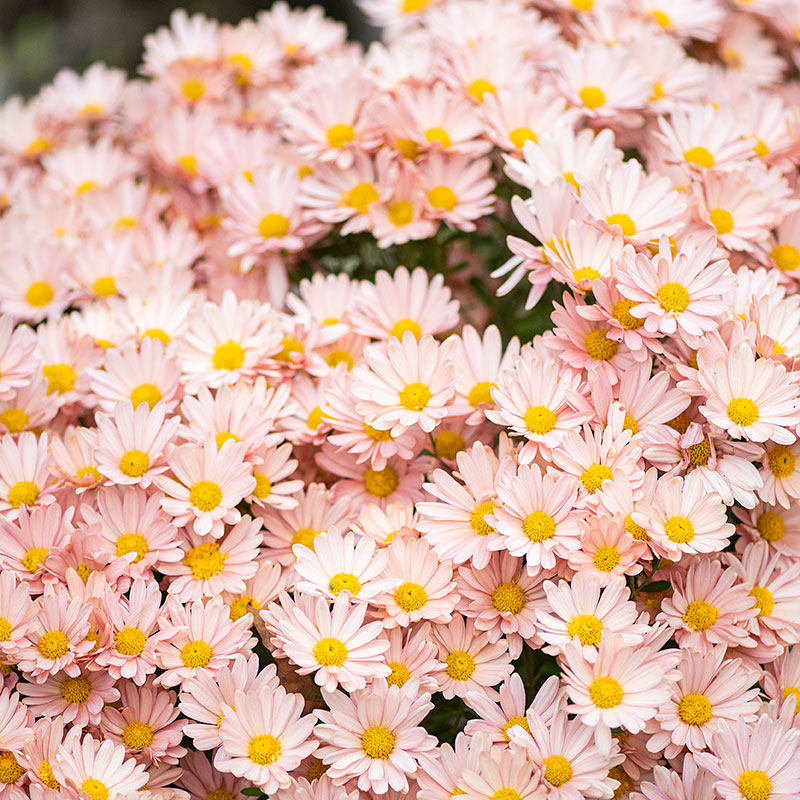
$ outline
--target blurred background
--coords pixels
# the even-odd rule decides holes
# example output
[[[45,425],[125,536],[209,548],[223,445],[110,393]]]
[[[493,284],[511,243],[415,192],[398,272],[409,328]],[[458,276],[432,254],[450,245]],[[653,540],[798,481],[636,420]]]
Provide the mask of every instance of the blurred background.
[[[271,0],[156,0],[0,0],[0,100],[14,93],[32,95],[61,68],[67,66],[80,71],[96,60],[127,69],[133,75],[141,57],[141,43],[145,34],[167,23],[172,9],[183,7],[190,12],[201,12],[211,17],[234,23],[270,5]],[[368,26],[353,0],[288,0],[292,7],[306,7],[313,4],[323,6],[327,14],[348,24],[351,38],[366,42],[376,37],[377,31]]]

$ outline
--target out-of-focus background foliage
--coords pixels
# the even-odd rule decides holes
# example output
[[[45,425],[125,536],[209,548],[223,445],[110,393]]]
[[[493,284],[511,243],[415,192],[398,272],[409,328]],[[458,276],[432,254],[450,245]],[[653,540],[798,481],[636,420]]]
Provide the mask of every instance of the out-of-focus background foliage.
[[[145,34],[166,23],[172,10],[181,6],[190,12],[200,12],[223,21],[236,22],[270,5],[270,0],[113,0],[0,0],[0,101],[12,93],[33,94],[61,68],[67,66],[80,71],[94,61],[101,60],[112,66],[124,67],[133,75],[141,58],[141,43]],[[291,6],[302,7],[314,4],[323,6],[328,15],[348,23],[351,38],[368,41],[377,33],[368,26],[352,0],[288,0]]]

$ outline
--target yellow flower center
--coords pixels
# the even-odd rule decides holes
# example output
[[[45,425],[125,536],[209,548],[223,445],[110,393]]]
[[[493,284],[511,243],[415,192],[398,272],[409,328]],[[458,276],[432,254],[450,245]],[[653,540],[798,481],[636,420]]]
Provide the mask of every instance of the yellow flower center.
[[[630,415],[626,412],[624,416],[623,427],[624,430],[628,430],[634,435],[639,432],[639,426],[636,420]]]
[[[329,366],[334,367],[341,363],[346,363],[349,371],[355,365],[355,359],[347,350],[338,349],[328,353],[325,357],[325,361]]]
[[[396,588],[393,595],[396,603],[403,611],[408,612],[416,611],[422,608],[427,602],[427,594],[424,588],[420,584],[411,582],[405,582]]]
[[[7,428],[10,433],[18,433],[25,429],[29,423],[28,415],[22,409],[10,408],[0,413],[0,422]]]
[[[266,239],[284,237],[288,233],[290,226],[290,220],[285,216],[278,213],[270,213],[263,216],[259,223],[258,229],[261,236]]]
[[[381,725],[375,725],[366,729],[362,735],[361,740],[362,751],[370,758],[383,760],[387,759],[393,750],[395,745],[395,735],[387,728]]]
[[[131,477],[140,477],[146,473],[150,465],[150,460],[148,454],[142,451],[134,449],[126,452],[121,458],[119,465],[120,471],[125,475]]]
[[[333,575],[329,583],[329,589],[334,596],[338,596],[341,591],[348,591],[354,596],[358,595],[362,588],[359,580],[354,574],[350,573],[341,572]]]
[[[2,642],[10,640],[13,631],[13,627],[10,622],[10,621],[0,616],[0,642]]]
[[[220,370],[234,370],[240,368],[243,364],[245,355],[245,351],[239,343],[231,341],[215,346],[212,362],[214,368]]]
[[[407,225],[413,220],[414,214],[413,206],[407,201],[400,200],[389,205],[387,211],[388,217],[392,224],[399,227]]]
[[[593,110],[602,106],[606,103],[606,97],[604,91],[598,87],[589,86],[582,88],[579,92],[579,97],[582,104],[589,109]]]
[[[617,320],[624,330],[633,330],[637,329],[643,325],[644,319],[633,316],[629,311],[638,304],[636,302],[628,299],[620,299],[615,304],[612,310],[612,317]]]
[[[445,430],[436,434],[434,438],[435,449],[436,455],[440,458],[447,460],[451,460],[455,459],[457,454],[465,449],[465,443],[462,437],[454,431]]]
[[[317,662],[323,666],[330,666],[341,667],[344,663],[348,655],[348,651],[345,645],[339,639],[327,637],[320,640],[314,647],[312,652]]]
[[[530,734],[529,724],[526,717],[522,716],[511,716],[503,727],[503,734],[506,741],[510,743],[510,738],[508,734],[509,729],[515,726],[520,726]]]
[[[649,537],[645,529],[633,521],[631,514],[625,516],[624,525],[625,530],[635,539],[639,541],[649,541]]]
[[[800,687],[783,687],[783,698],[784,702],[789,696],[794,696],[795,700],[795,714],[800,713]]]
[[[600,272],[592,266],[583,266],[573,271],[573,278],[577,284],[585,280],[593,281],[600,277]]]
[[[163,330],[159,328],[149,328],[142,335],[143,340],[145,338],[157,339],[166,344],[171,341],[171,337]]]
[[[91,800],[108,800],[109,796],[109,789],[100,781],[91,777],[87,777],[82,783],[79,790],[88,794]]]
[[[496,385],[492,382],[488,381],[483,381],[475,384],[469,392],[467,399],[471,406],[476,409],[479,404],[493,404],[493,400],[491,394],[491,389]]]
[[[261,604],[253,598],[247,595],[242,595],[231,602],[229,609],[230,619],[234,622],[244,616],[249,610],[250,605],[255,610],[261,610]]]
[[[401,154],[405,158],[411,160],[415,159],[419,153],[419,147],[417,143],[410,139],[404,138],[398,138],[395,142],[395,147]]]
[[[202,98],[205,94],[205,85],[198,79],[195,78],[184,81],[181,88],[183,96],[188,100],[192,101],[196,101]]]
[[[505,787],[496,791],[490,796],[490,800],[522,800],[522,798],[518,791],[512,788]]]
[[[533,511],[526,516],[522,523],[522,529],[527,538],[534,542],[542,542],[550,538],[555,535],[555,521],[553,517],[547,513],[542,511]]]
[[[770,616],[774,608],[775,602],[773,593],[767,588],[759,586],[755,586],[751,589],[750,594],[754,599],[754,604],[758,609],[758,616]]]
[[[769,511],[765,511],[757,517],[756,527],[762,539],[768,542],[773,542],[781,540],[785,534],[785,523],[783,519],[779,514]]]
[[[467,90],[471,97],[479,102],[483,102],[485,93],[496,94],[496,88],[490,81],[480,78],[471,82],[467,88]]]
[[[274,763],[280,758],[282,751],[282,747],[279,739],[269,734],[261,734],[251,739],[248,745],[248,756],[251,761],[260,766],[266,766]]]
[[[485,536],[494,531],[494,528],[484,519],[487,515],[492,513],[498,505],[492,501],[487,501],[477,505],[470,515],[469,520],[472,529],[478,536]]]
[[[135,627],[124,627],[115,634],[115,646],[117,651],[122,655],[137,656],[142,653],[146,645],[147,637],[141,630]]]
[[[356,185],[351,189],[343,193],[340,200],[340,205],[352,207],[361,214],[366,214],[370,205],[379,199],[379,195],[374,185],[368,182],[363,182]]]
[[[664,526],[665,532],[669,540],[675,543],[687,543],[693,540],[695,533],[692,522],[686,516],[673,516],[668,519]]]
[[[544,770],[544,779],[550,784],[555,787],[560,787],[569,781],[572,776],[572,769],[570,761],[561,755],[556,754],[545,758],[543,762]]]
[[[716,208],[711,210],[709,216],[711,224],[715,227],[719,235],[724,235],[732,231],[734,227],[734,221],[730,212],[721,208]]]
[[[220,552],[219,544],[215,542],[208,542],[196,546],[187,552],[183,560],[185,565],[189,567],[195,580],[206,580],[222,572],[228,554]]]
[[[788,244],[782,244],[774,247],[771,251],[771,256],[777,267],[783,271],[794,271],[800,264],[800,251],[795,246]]]
[[[132,563],[138,563],[148,553],[149,549],[146,539],[142,534],[133,532],[121,535],[117,540],[116,545],[116,552],[117,556],[123,556],[134,551],[136,555]]]
[[[707,148],[700,146],[695,146],[684,151],[684,159],[689,163],[694,164],[706,168],[712,168],[715,162],[712,154]]]
[[[364,475],[364,484],[368,493],[376,497],[385,498],[395,492],[399,483],[399,479],[396,470],[392,467],[387,465],[383,470],[375,470],[371,468],[367,469]]]
[[[657,298],[661,306],[665,311],[679,313],[683,312],[688,307],[690,300],[690,296],[687,290],[682,284],[675,282],[669,282],[662,285],[657,292]]]
[[[613,798],[616,800],[626,795],[632,790],[633,786],[632,782],[625,772],[622,766],[616,766],[609,770],[608,776],[617,781],[620,785],[614,791]]]
[[[455,650],[448,654],[445,660],[446,668],[446,674],[452,679],[458,681],[466,681],[472,676],[476,668],[475,662],[471,655],[466,651],[462,650]]]
[[[392,439],[391,431],[387,430],[379,430],[365,423],[364,428],[365,433],[374,441],[388,441]]]
[[[199,167],[197,157],[193,154],[185,154],[177,158],[176,163],[185,173],[192,175],[197,175],[199,172]]]
[[[188,668],[194,668],[205,667],[210,661],[213,656],[213,650],[204,640],[192,640],[183,646],[181,650],[181,659],[183,664]]]
[[[754,401],[748,398],[742,397],[738,397],[732,399],[728,404],[727,409],[727,413],[731,421],[736,424],[745,427],[752,425],[759,419],[759,412],[758,407]]]
[[[31,574],[35,574],[39,570],[45,559],[49,551],[45,548],[35,547],[28,550],[24,555],[22,561],[23,565]]]
[[[513,614],[518,614],[524,606],[525,602],[524,590],[516,583],[511,581],[502,583],[496,587],[492,594],[492,604],[495,609],[500,612],[507,612]]]
[[[50,284],[44,281],[35,281],[29,287],[25,295],[26,302],[30,305],[36,308],[40,308],[48,305],[54,299],[54,289]]]
[[[63,656],[69,651],[69,639],[61,630],[54,630],[44,633],[38,641],[37,647],[42,656],[47,659],[54,660]]]
[[[316,780],[326,773],[329,765],[324,764],[323,762],[317,759],[312,759],[312,762],[308,769],[306,777],[309,782]],[[235,800],[235,798],[230,799]]]
[[[256,486],[252,495],[258,499],[266,499],[271,494],[272,488],[272,484],[268,476],[262,473],[254,473],[254,477],[256,480]]]
[[[768,800],[772,792],[772,782],[768,775],[762,770],[746,770],[740,775],[738,783],[739,788],[745,800]]]
[[[795,457],[789,448],[785,446],[780,445],[773,448],[768,455],[768,466],[773,475],[777,478],[785,478],[790,476],[795,472],[796,461]]]
[[[683,621],[688,625],[691,630],[698,631],[703,631],[713,626],[716,622],[720,610],[705,601],[697,600],[689,603],[686,610],[682,616]]]
[[[282,346],[280,351],[275,354],[274,358],[280,361],[287,362],[291,361],[291,355],[297,353],[301,354],[305,352],[305,348],[304,344],[290,334],[282,338],[281,344]]]
[[[240,442],[239,437],[233,433],[229,431],[222,431],[215,434],[215,441],[218,451],[220,450],[225,442],[231,440],[235,442]]]
[[[654,9],[649,11],[650,16],[663,28],[667,28],[671,25],[671,20],[669,16],[663,11]]]
[[[447,186],[440,185],[429,190],[427,195],[430,203],[433,208],[442,209],[449,211],[453,210],[458,202],[456,194]]]
[[[0,753],[0,783],[9,784],[13,784],[21,778],[25,773],[25,769],[19,765],[13,753],[5,751]]]
[[[422,333],[421,326],[415,321],[409,318],[405,318],[397,321],[390,330],[389,335],[398,339],[402,340],[404,333],[410,331],[415,338],[419,339]]]
[[[688,448],[689,460],[692,465],[699,466],[703,466],[707,465],[711,452],[710,443],[708,437],[704,437],[701,441],[696,444],[692,445]]]
[[[301,528],[296,530],[292,539],[292,545],[299,544],[307,547],[313,551],[314,549],[314,539],[321,531],[311,528]]]
[[[334,148],[338,149],[353,141],[355,137],[355,131],[351,125],[339,123],[330,127],[326,133],[326,138],[329,145]]]
[[[557,417],[555,413],[545,406],[541,405],[528,407],[523,416],[523,420],[526,427],[531,433],[542,435],[547,434],[555,428],[557,421]]]
[[[587,646],[598,646],[602,638],[603,625],[601,621],[597,616],[585,614],[573,617],[567,622],[567,632],[572,639],[577,636],[581,644]]]
[[[117,289],[114,277],[109,276],[99,277],[93,284],[92,289],[95,295],[102,298],[109,297],[117,294]]]
[[[700,726],[705,724],[712,718],[712,707],[710,701],[705,695],[693,693],[686,695],[679,701],[677,713],[681,721],[688,725]]]
[[[62,785],[55,779],[52,768],[49,762],[43,760],[38,767],[38,776],[44,785],[53,790],[59,791]]]
[[[140,721],[132,721],[124,728],[122,736],[123,742],[127,748],[134,750],[141,750],[152,745],[154,738],[154,732],[151,726],[144,722]]]
[[[601,489],[602,485],[605,480],[613,480],[613,472],[609,467],[603,464],[595,463],[586,468],[582,474],[580,480],[582,484],[590,494],[594,494],[597,490]]]
[[[437,142],[446,148],[450,147],[452,143],[451,138],[446,130],[439,127],[433,127],[426,130],[424,135],[428,142]]]
[[[83,675],[76,677],[67,677],[63,678],[60,684],[60,695],[66,702],[74,704],[82,704],[88,699],[91,693],[92,687],[90,679]]]
[[[72,390],[77,379],[77,374],[73,368],[67,364],[63,363],[55,363],[53,364],[47,364],[42,367],[43,374],[48,383],[47,393],[51,394],[55,393],[62,394]]]
[[[621,555],[618,549],[612,545],[603,545],[597,549],[593,557],[593,562],[596,568],[602,572],[610,572],[618,566],[621,560]]]
[[[23,480],[14,484],[9,491],[8,496],[8,501],[11,506],[15,508],[22,506],[32,506],[36,501],[39,495],[39,490],[34,482]]]
[[[635,235],[636,231],[636,225],[629,215],[624,213],[615,213],[606,218],[606,222],[610,225],[618,225],[621,227],[623,235],[629,237]]]
[[[193,485],[190,491],[189,500],[190,504],[203,512],[207,512],[217,508],[222,500],[223,494],[221,489],[216,483],[206,480],[197,482]]]
[[[514,147],[519,150],[522,149],[526,141],[531,141],[535,143],[539,140],[534,132],[529,128],[524,126],[516,128],[509,133],[509,138]]]
[[[584,346],[589,357],[597,361],[607,361],[614,357],[618,349],[619,343],[608,337],[607,330],[600,328],[590,331],[586,336],[584,342]]]
[[[143,383],[132,390],[130,397],[133,407],[136,408],[141,404],[146,402],[151,410],[162,398],[162,394],[158,387],[153,384],[147,383]]]
[[[622,687],[617,680],[609,676],[603,676],[595,679],[589,687],[589,693],[591,701],[598,707],[604,709],[612,708],[618,705],[622,702],[624,694]]]
[[[421,411],[425,409],[432,396],[430,389],[424,384],[420,382],[413,382],[406,385],[399,394],[399,401],[401,405],[407,409],[414,411]]]
[[[403,686],[410,678],[411,674],[408,668],[404,665],[402,663],[393,661],[386,664],[391,668],[391,673],[386,679],[389,685]]]

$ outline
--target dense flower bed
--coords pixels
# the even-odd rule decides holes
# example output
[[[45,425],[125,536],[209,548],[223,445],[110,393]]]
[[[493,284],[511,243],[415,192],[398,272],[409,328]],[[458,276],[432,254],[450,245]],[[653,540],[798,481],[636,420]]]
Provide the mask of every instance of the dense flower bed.
[[[361,0],[364,11],[385,28],[385,40],[364,52],[318,10],[292,10],[284,2],[234,27],[180,12],[145,41],[141,80],[97,64],[81,75],[64,70],[31,101],[11,98],[0,113],[0,800],[236,800],[264,794],[279,800],[466,799],[471,800],[793,800],[800,785],[800,351],[800,90],[800,3],[790,0]]]

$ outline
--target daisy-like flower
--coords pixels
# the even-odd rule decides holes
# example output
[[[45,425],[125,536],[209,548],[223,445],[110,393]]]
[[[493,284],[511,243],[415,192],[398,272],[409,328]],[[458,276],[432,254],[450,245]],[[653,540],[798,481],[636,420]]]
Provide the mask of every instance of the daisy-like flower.
[[[800,405],[796,383],[786,372],[783,366],[770,359],[756,358],[749,345],[743,344],[730,351],[727,358],[717,358],[701,364],[697,376],[700,385],[707,398],[700,410],[709,421],[725,430],[733,437],[758,442],[772,441],[780,445],[791,445],[796,438],[792,430],[800,421]]]
[[[318,598],[313,606],[313,616],[308,616],[301,607],[295,607],[288,620],[281,620],[279,624],[284,638],[283,651],[299,667],[298,674],[314,674],[314,681],[327,691],[334,691],[339,684],[348,692],[364,689],[368,678],[388,677],[392,670],[384,664],[383,654],[389,647],[387,640],[378,637],[383,625],[379,622],[363,623],[368,605],[361,603],[351,606],[349,596],[341,594],[334,600],[332,610],[323,596]]]
[[[473,619],[456,615],[450,624],[436,626],[433,631],[439,650],[439,659],[445,666],[445,670],[437,675],[440,690],[445,698],[450,699],[455,696],[463,697],[468,691],[480,691],[494,700],[498,695],[491,687],[505,680],[511,673],[511,657],[507,650],[507,643],[503,638],[493,644],[488,633],[477,633]]]
[[[429,692],[436,691],[438,684],[435,675],[445,667],[438,660],[438,647],[430,638],[430,624],[426,622],[406,630],[399,628],[389,629],[385,634],[389,642],[389,648],[384,655],[385,660],[392,673],[385,679],[389,685],[403,686],[409,679],[414,678],[419,681],[420,691]]]
[[[743,521],[739,527],[740,538],[737,542],[737,550],[743,549],[749,542],[762,540],[767,542],[772,550],[794,558],[800,555],[800,511],[794,503],[788,510],[781,507],[759,503],[750,511],[736,509],[737,516]]]
[[[417,797],[421,800],[446,800],[461,791],[458,785],[465,770],[478,767],[480,756],[477,748],[471,745],[474,740],[461,731],[455,736],[454,746],[444,743],[430,752],[420,753],[417,757],[420,768],[417,772],[416,778],[419,791]]]
[[[726,508],[718,494],[707,490],[699,473],[693,471],[686,478],[665,476],[658,480],[652,500],[637,503],[636,509],[631,515],[633,522],[645,529],[657,554],[676,562],[685,554],[714,552],[724,550],[735,531],[734,526],[727,522]]]
[[[486,753],[481,754],[478,770],[466,769],[458,783],[458,787],[469,800],[489,800],[501,792],[506,796],[528,800],[543,798],[539,771],[536,766],[526,759],[520,759],[517,753],[505,750],[497,755]]]
[[[32,627],[33,620],[38,612],[38,608],[30,598],[30,588],[28,582],[20,581],[9,571],[5,571],[0,576],[0,651],[6,655],[12,654],[25,639],[28,632]]]
[[[256,486],[252,494],[245,500],[262,507],[270,506],[282,510],[286,510],[296,507],[298,501],[292,496],[303,487],[303,480],[291,478],[299,462],[292,458],[292,446],[288,442],[279,446],[262,446],[254,451],[253,456],[256,460],[253,475],[256,481]]]
[[[5,751],[21,752],[25,741],[31,736],[30,718],[28,710],[16,692],[12,693],[8,688],[3,688],[0,692],[0,748]]]
[[[295,769],[303,759],[317,748],[318,744],[310,735],[315,723],[313,715],[302,716],[303,698],[298,694],[287,694],[281,686],[268,694],[247,693],[239,690],[234,694],[234,706],[226,706],[219,729],[222,746],[216,753],[214,763],[217,768],[247,779],[272,795],[278,788],[287,788],[290,784],[289,772]]]
[[[18,438],[4,435],[0,441],[0,509],[8,520],[16,520],[20,515],[20,509],[24,507],[47,506],[55,501],[53,482],[48,477],[48,436],[44,434],[37,438],[33,432],[22,432]]]
[[[714,800],[717,796],[713,788],[714,778],[710,773],[698,768],[692,754],[688,753],[684,758],[682,765],[682,771],[680,775],[672,769],[657,765],[653,769],[653,781],[642,781],[640,785],[641,792],[630,795],[637,800]]]
[[[193,445],[183,445],[174,449],[169,458],[169,467],[174,477],[158,476],[155,483],[167,496],[160,501],[163,509],[173,517],[175,525],[184,525],[192,521],[192,528],[197,535],[219,538],[224,534],[224,523],[233,524],[239,522],[241,515],[236,506],[245,497],[252,493],[256,486],[256,481],[248,464],[244,463],[245,445],[227,439],[219,448],[212,437],[208,437],[201,448]]]
[[[670,699],[659,708],[655,718],[661,729],[650,737],[647,748],[655,752],[664,752],[669,759],[677,756],[685,745],[691,752],[699,752],[711,747],[711,738],[721,720],[735,721],[738,717],[749,723],[755,722],[759,705],[757,700],[758,688],[752,688],[759,678],[759,672],[749,668],[739,659],[725,659],[725,647],[717,646],[710,653],[702,654],[692,650],[684,650],[679,668],[682,677],[672,686]]]
[[[126,485],[137,484],[146,489],[156,477],[166,471],[166,451],[180,424],[179,417],[166,418],[164,404],[157,404],[151,409],[147,403],[141,403],[135,410],[131,402],[119,403],[112,415],[100,414],[96,416],[97,434],[95,454],[98,471],[113,483]]]
[[[785,508],[790,508],[792,500],[800,499],[800,442],[795,441],[792,445],[774,445],[767,448],[761,460],[762,466],[759,473],[765,485],[757,492],[762,501],[772,504],[779,504]]]
[[[508,476],[496,485],[499,505],[490,512],[488,521],[495,531],[488,545],[493,550],[508,550],[512,556],[525,557],[529,573],[536,574],[543,569],[548,570],[555,568],[557,556],[563,558],[580,546],[580,528],[574,507],[578,492],[578,482],[571,476],[544,476],[537,464],[520,467],[515,476]]]
[[[3,314],[0,318],[0,399],[7,400],[12,398],[17,390],[27,385],[30,381],[30,377],[37,368],[34,352],[36,348],[36,339],[30,328],[25,325],[14,328],[14,320],[12,316]]]
[[[299,577],[295,589],[314,595],[321,595],[333,599],[343,592],[348,593],[352,599],[370,601],[387,588],[381,577],[388,561],[388,550],[376,550],[376,543],[368,538],[362,537],[357,540],[353,531],[343,535],[336,530],[329,530],[315,537],[313,550],[302,544],[292,547],[296,557],[295,569]]]
[[[458,599],[451,566],[446,562],[441,564],[425,539],[394,535],[389,546],[389,558],[384,575],[393,581],[395,588],[381,595],[372,602],[377,608],[386,628],[401,627],[423,620],[441,624],[449,623]]]
[[[164,564],[161,569],[164,574],[172,577],[168,590],[171,594],[175,594],[182,603],[215,596],[224,592],[242,593],[245,588],[245,581],[253,577],[258,569],[257,558],[262,537],[260,520],[245,516],[219,540],[208,540],[192,532],[187,533],[182,543],[183,556],[182,561]]]
[[[357,778],[357,787],[363,791],[371,790],[379,794],[386,793],[389,788],[402,792],[409,789],[408,779],[417,771],[417,755],[433,750],[437,741],[419,725],[433,707],[429,694],[420,693],[417,679],[411,679],[401,687],[378,682],[370,688],[347,697],[343,692],[330,693],[323,691],[323,697],[329,710],[318,710],[314,712],[320,721],[315,730],[315,735],[323,743],[317,754],[327,766],[326,772],[336,783]]]
[[[605,585],[614,575],[638,575],[642,570],[640,559],[649,552],[645,542],[637,540],[626,530],[624,520],[620,515],[610,517],[602,515],[594,517],[584,524],[580,549],[569,553],[568,560],[569,566],[577,572],[595,574],[600,577],[601,585]]]

